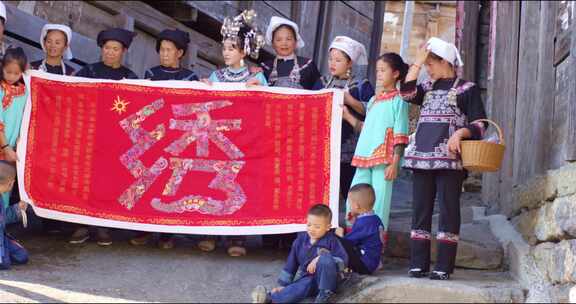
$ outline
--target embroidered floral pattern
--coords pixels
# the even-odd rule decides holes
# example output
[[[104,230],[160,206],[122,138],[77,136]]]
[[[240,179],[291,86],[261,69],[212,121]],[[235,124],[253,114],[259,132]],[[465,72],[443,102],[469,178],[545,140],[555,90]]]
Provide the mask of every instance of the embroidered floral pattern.
[[[405,152],[405,161],[404,166],[408,168],[423,169],[462,169],[462,163],[458,156],[448,151],[447,142],[449,137],[457,130],[465,126],[467,119],[459,107],[449,104],[447,98],[449,91],[445,90],[435,90],[426,92],[420,115],[415,136],[411,138],[410,142]],[[447,134],[447,138],[439,138],[432,151],[421,151],[416,144],[416,140],[424,123],[427,127],[439,129],[445,129]]]
[[[246,196],[242,188],[235,180],[237,175],[244,165],[245,161],[226,161],[195,159],[186,159],[172,158],[170,164],[173,174],[164,189],[163,195],[175,195],[185,175],[190,170],[208,172],[215,172],[216,176],[209,185],[209,188],[223,191],[227,196],[227,200],[219,200],[209,197],[198,195],[188,195],[178,200],[168,203],[163,203],[159,198],[154,198],[151,203],[152,207],[162,212],[171,213],[198,212],[202,214],[221,215],[226,215],[234,213],[242,207],[246,201]]]
[[[209,111],[232,105],[231,101],[211,101],[211,102],[191,104],[173,105],[172,110],[176,117],[188,116],[194,114],[197,116],[198,120],[179,120],[171,119],[169,129],[174,130],[186,131],[180,139],[175,141],[164,150],[175,156],[179,155],[193,142],[197,142],[196,155],[200,157],[207,157],[209,154],[209,141],[211,141],[223,151],[226,155],[232,159],[238,159],[243,157],[244,155],[229,139],[222,134],[223,131],[241,130],[241,119],[219,120],[212,120]]]
[[[210,188],[223,191],[227,196],[227,200],[219,200],[199,195],[188,195],[171,203],[163,203],[161,199],[155,197],[151,202],[152,207],[160,211],[171,213],[178,213],[194,211],[204,214],[225,215],[233,213],[240,209],[246,201],[246,197],[241,187],[236,181],[236,176],[244,165],[245,161],[228,161],[218,160],[170,158],[170,168],[173,172],[163,191],[164,196],[175,196],[184,178],[189,171],[215,172],[216,176],[209,185]],[[172,111],[176,118],[195,114],[198,120],[183,120],[171,119],[169,128],[173,130],[181,130],[187,132],[164,150],[176,156],[182,153],[192,142],[197,141],[196,156],[209,157],[208,143],[210,139],[231,158],[236,159],[243,157],[243,153],[220,132],[240,129],[241,120],[237,119],[229,120],[212,120],[209,111],[232,105],[230,101],[212,101],[203,103],[172,105]],[[150,187],[161,173],[168,167],[168,162],[165,157],[160,157],[148,170],[139,159],[151,147],[165,136],[165,128],[163,124],[158,125],[152,132],[144,130],[141,125],[146,118],[164,107],[164,101],[160,99],[121,121],[120,125],[135,145],[119,158],[122,163],[137,180],[120,196],[119,201],[122,205],[129,209],[133,208],[137,202]]]
[[[431,233],[427,231],[423,230],[412,230],[411,233],[411,239],[414,240],[431,240]]]
[[[121,195],[118,200],[122,205],[128,209],[132,209],[136,203],[149,188],[160,174],[168,167],[168,161],[161,156],[148,170],[139,159],[144,153],[165,136],[165,128],[163,124],[159,124],[152,132],[145,130],[141,127],[141,123],[148,117],[164,107],[164,100],[160,99],[144,107],[139,111],[120,121],[121,128],[129,135],[130,139],[134,145],[125,153],[120,156],[120,161],[130,172],[137,180],[127,189]]]
[[[10,107],[14,99],[15,98],[21,96],[25,94],[25,86],[22,84],[16,85],[12,85],[8,83],[5,81],[1,81],[0,84],[1,87],[4,92],[4,95],[2,101],[2,106],[4,110],[5,110]]]
[[[392,128],[387,128],[385,138],[384,144],[382,144],[375,149],[370,157],[366,157],[355,155],[352,161],[352,166],[366,168],[374,167],[374,166],[382,164],[390,164],[393,162],[394,152],[394,146],[400,144],[408,144],[408,136],[401,134],[394,134]]]
[[[458,243],[459,239],[459,235],[447,232],[438,232],[436,239],[440,242],[453,243]]]

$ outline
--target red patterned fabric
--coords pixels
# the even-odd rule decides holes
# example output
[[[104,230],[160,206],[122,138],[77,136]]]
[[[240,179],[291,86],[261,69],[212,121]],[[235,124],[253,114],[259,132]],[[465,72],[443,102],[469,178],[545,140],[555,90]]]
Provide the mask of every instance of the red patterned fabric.
[[[2,106],[4,110],[8,108],[12,103],[15,97],[21,96],[25,94],[26,89],[24,84],[20,83],[17,85],[12,85],[7,83],[7,82],[3,80],[1,81],[0,82],[0,86],[1,86],[4,93],[4,95],[2,101]]]
[[[166,88],[118,83],[63,82],[31,77],[31,104],[25,161],[25,190],[35,207],[48,211],[58,211],[58,216],[46,211],[40,216],[83,222],[106,220],[117,222],[160,225],[165,227],[137,227],[149,231],[180,231],[176,226],[268,226],[294,224],[304,224],[308,207],[319,202],[328,204],[330,192],[330,137],[333,92],[298,95],[255,91],[225,91],[184,88]],[[78,220],[76,216],[88,216],[90,220]],[[103,221],[102,226],[119,227]],[[295,232],[304,226],[288,229]],[[249,230],[237,231],[249,235]]]

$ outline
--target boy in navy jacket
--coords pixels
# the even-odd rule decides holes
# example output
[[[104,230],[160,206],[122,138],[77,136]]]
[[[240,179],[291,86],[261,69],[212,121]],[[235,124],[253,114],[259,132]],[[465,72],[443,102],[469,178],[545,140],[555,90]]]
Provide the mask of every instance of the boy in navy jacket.
[[[336,290],[338,282],[341,278],[342,274],[348,263],[348,255],[335,234],[330,230],[331,226],[332,213],[328,206],[318,203],[309,209],[307,219],[307,231],[299,233],[297,239],[294,241],[285,266],[282,271],[278,280],[279,286],[268,292],[264,286],[257,286],[252,295],[254,303],[291,303],[298,302],[308,297],[315,296],[315,303],[326,303]]]
[[[17,222],[22,219],[22,213],[26,211],[27,207],[27,203],[21,202],[18,204],[7,206],[0,204],[0,270],[5,270],[10,268],[12,264],[25,264],[28,260],[28,253],[23,247],[5,232],[5,225]],[[14,166],[4,161],[0,161],[0,194],[11,190],[15,181],[16,173]]]
[[[337,228],[336,233],[341,239],[342,244],[346,250],[349,257],[349,268],[354,271],[361,274],[371,274],[376,271],[381,264],[381,255],[383,248],[384,225],[378,216],[374,213],[373,208],[375,201],[375,192],[370,184],[361,183],[353,186],[350,190],[348,196],[348,201],[350,205],[350,212],[349,217],[353,225],[351,231],[345,235],[342,228]]]

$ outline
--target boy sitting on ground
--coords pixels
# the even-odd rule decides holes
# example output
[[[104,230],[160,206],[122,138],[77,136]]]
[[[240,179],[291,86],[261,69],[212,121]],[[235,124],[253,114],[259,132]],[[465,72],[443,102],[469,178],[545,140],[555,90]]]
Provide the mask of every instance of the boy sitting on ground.
[[[315,296],[315,303],[326,303],[336,290],[338,282],[342,277],[342,273],[348,262],[348,257],[345,250],[331,229],[332,212],[328,206],[321,204],[316,204],[309,209],[307,217],[307,231],[299,233],[297,238],[293,243],[287,262],[278,280],[280,287],[273,288],[269,293],[264,286],[257,286],[252,294],[253,303],[291,303],[298,302],[308,297]]]
[[[374,190],[370,184],[361,183],[353,186],[349,191],[348,198],[351,222],[353,223],[351,231],[344,236],[344,229],[340,228],[336,228],[336,233],[340,238],[342,244],[346,251],[349,258],[349,269],[360,274],[371,274],[377,270],[381,264],[381,254],[383,247],[382,237],[384,229],[383,223],[373,210],[375,202],[375,194]]]
[[[1,205],[0,208],[0,270],[5,270],[10,268],[12,264],[25,264],[28,260],[28,253],[20,244],[5,232],[5,225],[17,222],[22,221],[22,214],[27,210],[27,205],[24,201],[18,204],[9,206]],[[15,182],[16,172],[14,166],[4,161],[0,161],[0,193],[10,192]]]

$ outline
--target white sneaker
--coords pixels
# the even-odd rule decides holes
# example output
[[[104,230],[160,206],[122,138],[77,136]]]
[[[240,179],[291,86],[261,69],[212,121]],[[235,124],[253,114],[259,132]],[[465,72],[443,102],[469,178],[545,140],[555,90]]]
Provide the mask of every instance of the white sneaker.
[[[268,299],[268,296],[267,291],[265,287],[261,285],[257,285],[259,286],[255,287],[251,294],[252,299],[252,303],[267,303]]]

